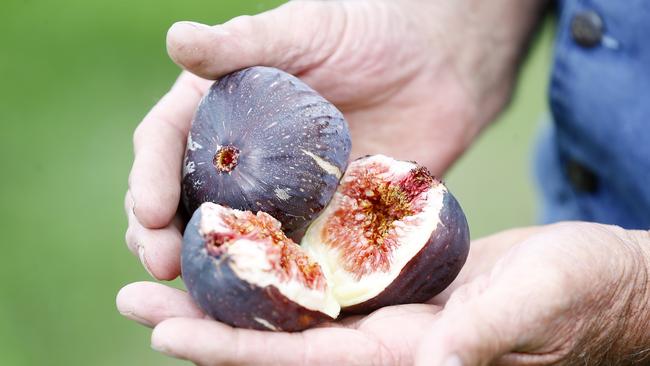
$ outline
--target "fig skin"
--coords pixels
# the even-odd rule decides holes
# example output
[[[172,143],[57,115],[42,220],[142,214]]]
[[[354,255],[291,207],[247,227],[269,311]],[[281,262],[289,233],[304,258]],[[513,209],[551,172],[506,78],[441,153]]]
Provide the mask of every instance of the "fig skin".
[[[278,69],[257,66],[230,73],[213,84],[202,100],[194,117],[188,139],[182,174],[182,199],[188,213],[194,212],[203,202],[209,201],[241,210],[264,211],[280,221],[286,235],[296,238],[329,202],[348,163],[351,144],[348,125],[340,111],[299,79]]]
[[[308,309],[288,299],[275,286],[260,287],[240,279],[231,267],[231,259],[226,255],[212,257],[205,249],[205,242],[199,230],[202,215],[201,210],[197,209],[188,224],[184,233],[181,257],[182,278],[191,296],[203,311],[214,319],[241,328],[294,332],[303,330],[333,319],[326,314]]]
[[[423,303],[429,300],[449,286],[457,276],[466,261],[469,252],[470,236],[467,220],[459,203],[450,192],[446,191],[443,198],[443,206],[440,212],[440,221],[427,242],[423,247],[402,269],[396,279],[377,296],[358,304],[342,308],[342,312],[350,314],[366,314],[385,306],[412,303]]]

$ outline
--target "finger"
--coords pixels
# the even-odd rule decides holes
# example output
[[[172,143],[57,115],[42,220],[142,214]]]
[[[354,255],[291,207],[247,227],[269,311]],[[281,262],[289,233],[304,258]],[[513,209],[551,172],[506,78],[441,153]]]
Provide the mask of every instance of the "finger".
[[[181,318],[174,318],[161,322],[154,330],[152,336],[152,348],[171,356],[188,360],[201,365],[359,365],[378,364],[383,353],[381,345],[356,330],[344,328],[318,328],[299,333],[283,333],[237,329],[212,320]]]
[[[276,9],[253,16],[243,16],[235,18],[223,24],[212,27],[193,22],[180,22],[173,25],[167,33],[167,46],[170,57],[183,68],[205,78],[214,79],[229,72],[250,66],[259,65],[274,66],[295,74],[305,71],[321,63],[333,54],[341,39],[345,26],[345,7],[341,3],[334,2],[292,1]]]
[[[126,317],[147,326],[152,327],[165,320],[174,317],[201,318],[205,317],[204,313],[195,304],[189,295],[184,291],[153,282],[135,282],[127,285],[120,290],[116,298],[116,305],[120,313]]]
[[[509,312],[499,307],[504,305],[490,294],[483,294],[476,297],[476,293],[483,290],[477,287],[485,286],[477,281],[470,286],[458,290],[469,292],[459,297],[463,297],[456,304],[447,306],[443,311],[440,318],[423,339],[416,354],[415,365],[466,366],[492,364],[492,362],[516,347],[517,329]]]
[[[125,200],[125,208],[128,220],[128,226],[125,237],[126,242],[128,247],[134,255],[138,256],[143,266],[152,277],[162,280],[170,280],[176,278],[180,273],[180,254],[182,243],[182,236],[181,231],[182,221],[178,216],[166,227],[159,229],[149,229],[142,226],[135,216],[132,209],[129,209],[131,202],[131,196],[128,191]]]
[[[184,72],[174,86],[147,115],[137,128],[134,134],[134,142],[135,158],[129,178],[129,187],[134,203],[133,211],[141,224],[148,228],[161,228],[166,226],[170,223],[176,212],[179,203],[181,166],[189,128],[193,114],[207,86],[206,81]]]

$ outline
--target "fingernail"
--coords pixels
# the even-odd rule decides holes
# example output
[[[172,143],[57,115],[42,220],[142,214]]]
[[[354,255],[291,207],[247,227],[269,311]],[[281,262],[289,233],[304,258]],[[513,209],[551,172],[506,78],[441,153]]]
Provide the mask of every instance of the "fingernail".
[[[149,268],[145,255],[145,250],[143,246],[142,245],[138,245],[138,255],[141,262],[143,266],[148,273],[151,277],[155,278],[155,277]]]
[[[448,356],[442,364],[444,366],[463,366],[462,361],[459,356],[454,354],[455,355]]]

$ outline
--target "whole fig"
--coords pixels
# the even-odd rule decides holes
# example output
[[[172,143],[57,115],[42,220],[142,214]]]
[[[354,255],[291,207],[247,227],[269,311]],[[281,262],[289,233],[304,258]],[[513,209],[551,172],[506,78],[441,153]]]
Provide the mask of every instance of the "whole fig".
[[[242,210],[263,211],[278,219],[288,235],[299,235],[329,202],[348,163],[351,144],[347,122],[337,108],[296,77],[275,68],[257,66],[230,73],[214,83],[202,100],[194,117],[188,139],[182,174],[182,198],[188,212],[192,213],[204,202],[211,202]]]

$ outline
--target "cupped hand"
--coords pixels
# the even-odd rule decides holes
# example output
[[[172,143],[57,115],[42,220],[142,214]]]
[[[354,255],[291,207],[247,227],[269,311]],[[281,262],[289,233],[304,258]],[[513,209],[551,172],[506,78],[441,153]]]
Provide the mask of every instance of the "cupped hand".
[[[468,263],[454,285],[437,300],[445,302],[443,310],[427,332],[417,354],[416,365],[599,365],[622,365],[645,364],[650,360],[648,327],[650,316],[647,310],[650,306],[650,232],[624,230],[619,227],[573,222],[533,229],[517,238],[517,232],[512,232],[514,241],[503,240],[502,234],[473,243]]]
[[[144,325],[154,327],[151,347],[169,355],[189,360],[202,365],[412,365],[418,345],[428,330],[432,329],[439,315],[440,306],[432,304],[415,304],[386,307],[364,317],[352,317],[299,333],[279,333],[233,328],[207,318],[193,302],[186,292],[157,283],[139,282],[128,285],[121,290],[117,298],[118,309],[123,315]],[[474,243],[467,264],[457,279],[446,292],[434,299],[433,303],[443,304],[451,292],[490,270],[499,257],[515,243],[537,231],[533,228],[513,230]],[[482,245],[487,240],[489,245]]]
[[[137,282],[124,287],[118,295],[117,304],[122,314],[144,325],[154,327],[151,342],[152,348],[168,355],[188,360],[200,365],[311,365],[411,365],[416,348],[426,329],[431,327],[440,307],[426,304],[413,304],[383,308],[366,317],[351,317],[338,322],[296,333],[282,333],[234,328],[207,318],[194,304],[186,292],[151,282]]]
[[[165,353],[201,364],[275,364],[298,365],[308,364],[417,365],[504,365],[643,364],[650,355],[647,351],[650,296],[650,231],[626,231],[617,227],[586,223],[570,222],[541,227],[509,230],[473,242],[467,262],[457,279],[441,294],[426,304],[405,305],[383,308],[366,317],[352,318],[300,333],[275,333],[235,329],[206,318],[184,292],[158,284],[142,282],[126,286],[118,295],[118,308],[126,316],[155,328],[151,344]]]
[[[131,251],[139,257],[149,272],[158,279],[172,279],[178,276],[182,221],[176,215],[179,204],[181,163],[193,112],[212,80],[224,74],[247,66],[262,65],[278,67],[298,76],[338,106],[348,119],[353,140],[353,155],[380,153],[420,162],[439,175],[451,164],[506,101],[515,67],[511,52],[494,51],[517,47],[500,45],[496,49],[491,42],[496,39],[508,45],[510,40],[499,38],[500,27],[486,39],[476,40],[477,35],[487,34],[469,25],[467,8],[453,2],[404,0],[400,1],[294,1],[259,15],[237,17],[221,25],[211,26],[181,21],[172,26],[167,37],[168,52],[172,59],[186,70],[173,87],[146,116],[134,133],[135,156],[124,205],[129,219],[126,241]],[[478,14],[492,14],[488,10],[481,13],[479,7],[472,7]],[[482,57],[487,53],[497,55],[503,53],[502,57]]]

